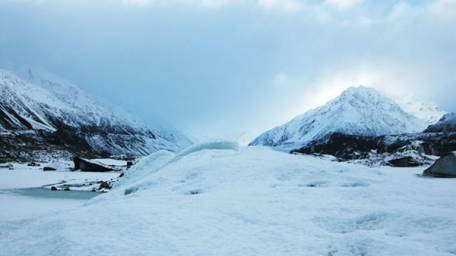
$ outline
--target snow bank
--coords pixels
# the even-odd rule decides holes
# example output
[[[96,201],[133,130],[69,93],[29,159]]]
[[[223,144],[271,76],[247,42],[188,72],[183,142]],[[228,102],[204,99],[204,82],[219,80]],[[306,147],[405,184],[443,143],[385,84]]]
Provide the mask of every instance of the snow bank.
[[[205,150],[233,150],[238,151],[239,149],[239,145],[237,142],[225,141],[212,141],[214,142],[209,142],[198,144],[196,144],[185,149],[178,154],[175,160],[177,160],[193,153]]]
[[[139,181],[145,179],[149,175],[154,173],[167,164],[173,159],[174,159],[176,155],[170,151],[162,150],[154,153],[148,156],[143,158],[129,170],[125,172],[124,176],[115,185],[113,189],[118,189],[118,188],[133,184]]]
[[[160,166],[157,168],[152,170],[157,171],[173,163],[177,162],[181,159],[192,154],[203,151],[210,150],[232,150],[237,151],[239,150],[239,146],[237,142],[223,141],[215,141],[213,142],[208,142],[194,145],[189,147],[181,152],[173,158],[169,158],[169,155],[162,157],[161,154],[155,155],[156,154],[151,155],[152,159],[150,159],[150,164],[154,167]],[[140,190],[146,189],[151,186],[155,185],[155,181],[151,181],[145,176],[139,179],[146,169],[150,170],[150,166],[141,164],[134,172],[139,173],[137,181],[142,180],[138,182],[130,187],[125,189],[125,196],[136,192]],[[133,184],[130,179],[123,183],[126,184]],[[142,169],[144,171],[139,171]]]

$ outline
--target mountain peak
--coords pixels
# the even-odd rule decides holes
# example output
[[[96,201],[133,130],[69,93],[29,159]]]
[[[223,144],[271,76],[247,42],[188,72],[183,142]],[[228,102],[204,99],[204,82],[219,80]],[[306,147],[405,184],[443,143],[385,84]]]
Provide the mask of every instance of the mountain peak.
[[[271,130],[263,134],[253,141],[250,145],[264,145],[276,147],[285,150],[296,149],[314,141],[324,139],[335,133],[342,133],[352,135],[357,135],[374,136],[396,134],[419,132],[425,129],[427,125],[425,122],[406,112],[396,103],[391,99],[383,95],[376,90],[365,86],[351,87],[344,91],[341,95],[330,101],[325,105],[315,109],[311,110],[287,123]]]
[[[363,97],[371,95],[380,95],[380,93],[375,89],[364,85],[360,85],[358,86],[353,86],[349,87],[345,90],[342,92],[341,96],[350,97]]]
[[[367,86],[361,85],[362,86],[350,87],[348,88],[342,92],[340,96],[335,98],[334,101],[351,101],[349,100],[363,102],[367,104],[369,104],[381,101],[386,102],[392,102],[392,100],[388,98],[375,89]]]

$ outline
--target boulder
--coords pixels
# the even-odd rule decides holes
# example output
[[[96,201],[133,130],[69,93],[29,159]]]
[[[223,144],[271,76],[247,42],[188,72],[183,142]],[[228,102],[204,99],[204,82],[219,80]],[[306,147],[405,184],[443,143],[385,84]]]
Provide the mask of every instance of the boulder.
[[[57,169],[53,167],[45,166],[47,167],[43,167],[43,171],[56,171]]]
[[[394,159],[388,161],[388,164],[394,167],[415,167],[423,165],[421,162],[414,158],[410,156],[405,156],[407,157],[403,157]]]
[[[35,162],[31,162],[27,164],[27,166],[32,167],[37,167],[41,165]]]
[[[423,176],[442,177],[447,177],[456,178],[456,151],[443,156],[439,159],[431,166],[423,172]]]

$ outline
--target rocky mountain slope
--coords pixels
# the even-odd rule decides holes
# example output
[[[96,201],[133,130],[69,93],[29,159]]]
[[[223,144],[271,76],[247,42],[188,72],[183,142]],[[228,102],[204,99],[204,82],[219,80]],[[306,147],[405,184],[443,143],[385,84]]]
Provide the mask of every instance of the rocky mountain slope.
[[[23,78],[10,71],[0,69],[0,144],[0,160],[40,158],[52,155],[62,155],[78,154],[90,156],[131,155],[145,155],[160,149],[177,151],[189,145],[190,141],[177,131],[162,129],[152,129],[123,114],[118,113],[88,95],[75,85],[59,79],[52,79],[34,76],[31,71],[28,77]]]
[[[315,109],[311,110],[283,125],[266,132],[254,140],[250,145],[262,145],[269,146],[288,151],[300,148],[309,144],[314,141],[319,141],[327,139],[334,133],[338,133],[351,135],[374,136],[409,133],[419,132],[425,129],[429,125],[426,121],[406,112],[394,101],[384,96],[375,90],[367,87],[352,87],[343,92],[340,96],[332,100],[325,105]]]
[[[431,132],[456,132],[456,113],[449,113],[445,115],[438,121],[438,122],[428,127],[428,128],[424,131],[428,133]]]

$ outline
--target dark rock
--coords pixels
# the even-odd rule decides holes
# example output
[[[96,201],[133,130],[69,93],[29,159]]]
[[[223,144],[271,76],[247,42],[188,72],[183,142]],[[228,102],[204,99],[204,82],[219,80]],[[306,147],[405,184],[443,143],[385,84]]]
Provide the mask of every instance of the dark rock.
[[[202,193],[202,191],[198,189],[194,189],[196,190],[191,190],[186,194],[191,195],[197,195]]]
[[[111,171],[115,170],[112,167],[108,166],[92,161],[91,160],[78,157],[74,157],[73,159],[74,163],[74,170],[79,170],[87,172],[104,172]]]
[[[316,141],[300,149],[294,150],[290,153],[318,154],[323,154],[332,155],[340,159],[345,160],[359,159],[366,158],[369,152],[380,148],[383,150],[384,146],[382,144],[382,137],[368,136],[363,136],[351,135],[340,133],[333,133],[328,137],[322,140]]]
[[[439,159],[430,167],[423,172],[423,176],[442,177],[447,177],[456,178],[456,152],[452,152],[444,156]]]
[[[43,166],[43,171],[55,171],[58,169],[51,167],[45,166],[44,168]]]
[[[103,181],[100,183],[100,185],[98,189],[101,190],[105,189],[109,190],[113,187],[112,186],[109,182]]]
[[[127,161],[127,169],[131,168],[133,165],[133,161]]]
[[[379,136],[361,136],[338,133],[334,133],[323,139],[315,141],[301,148],[291,151],[291,153],[312,154],[323,154],[332,155],[343,161],[361,159],[367,159],[372,152],[379,154],[400,154],[406,151],[413,151],[421,155],[421,154],[440,156],[456,150],[456,132],[449,133],[424,133],[397,135]]]
[[[51,189],[51,191],[57,191],[57,188],[54,186],[52,186]]]
[[[423,165],[424,163],[421,162],[414,158],[410,156],[406,156],[406,157],[397,158],[392,160],[390,160],[389,159],[388,164],[394,167],[415,167]]]

